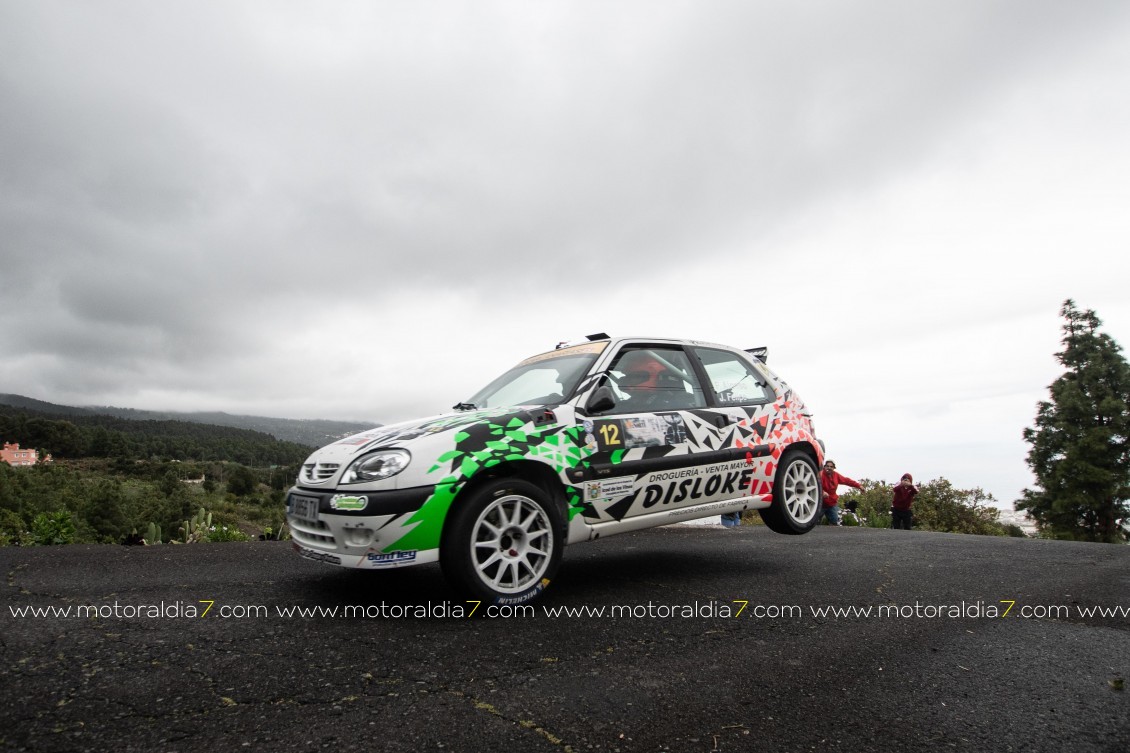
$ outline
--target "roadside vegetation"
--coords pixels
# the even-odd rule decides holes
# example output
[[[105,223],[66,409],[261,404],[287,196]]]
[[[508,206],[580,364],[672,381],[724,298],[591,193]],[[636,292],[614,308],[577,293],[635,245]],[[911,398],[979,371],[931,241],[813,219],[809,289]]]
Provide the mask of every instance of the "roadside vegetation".
[[[16,469],[0,462],[0,545],[50,545],[76,543],[187,543],[285,537],[285,487],[293,482],[298,465],[256,468],[226,462],[184,463],[161,460],[112,460],[59,461]]]
[[[998,509],[993,505],[994,498],[979,488],[968,490],[957,489],[946,479],[940,478],[918,485],[920,490],[913,503],[914,529],[919,530],[969,534],[1025,537],[1023,530],[1018,526],[1000,522]],[[862,479],[862,490],[840,495],[841,508],[855,502],[857,520],[853,520],[850,515],[844,516],[844,525],[862,525],[867,527],[890,528],[893,486],[887,482]]]
[[[238,540],[285,537],[285,491],[311,448],[250,430],[178,421],[137,421],[110,416],[80,414],[63,416],[0,404],[0,439],[38,450],[41,458],[51,454],[52,462],[16,468],[0,462],[0,545],[49,545],[73,543],[156,543]]]

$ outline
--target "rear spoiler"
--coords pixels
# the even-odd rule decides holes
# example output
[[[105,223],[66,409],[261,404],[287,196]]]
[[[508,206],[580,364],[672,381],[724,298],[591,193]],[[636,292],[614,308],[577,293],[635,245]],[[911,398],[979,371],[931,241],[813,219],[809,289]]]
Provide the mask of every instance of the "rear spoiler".
[[[763,363],[767,363],[768,350],[767,346],[746,349],[744,350],[757,360]]]

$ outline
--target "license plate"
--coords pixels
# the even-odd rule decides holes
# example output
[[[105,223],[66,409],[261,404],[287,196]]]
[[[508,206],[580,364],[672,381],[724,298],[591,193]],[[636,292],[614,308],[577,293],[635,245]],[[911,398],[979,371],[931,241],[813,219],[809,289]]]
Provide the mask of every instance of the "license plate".
[[[317,523],[319,520],[319,498],[302,496],[292,494],[289,499],[289,513],[295,517],[311,523]]]

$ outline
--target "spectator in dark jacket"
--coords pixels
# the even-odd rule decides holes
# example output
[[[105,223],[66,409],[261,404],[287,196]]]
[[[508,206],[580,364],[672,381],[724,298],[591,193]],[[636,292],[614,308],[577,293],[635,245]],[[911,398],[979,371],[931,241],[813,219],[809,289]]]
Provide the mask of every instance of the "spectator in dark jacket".
[[[918,487],[914,485],[912,475],[904,472],[899,483],[894,489],[892,507],[892,528],[899,529],[911,530],[913,519],[911,507],[914,498],[919,492]]]
[[[846,485],[858,489],[862,488],[859,483],[836,472],[836,466],[833,461],[827,460],[820,475],[821,484],[824,500],[823,513],[831,525],[842,526],[838,508],[838,495],[837,490],[840,485]]]

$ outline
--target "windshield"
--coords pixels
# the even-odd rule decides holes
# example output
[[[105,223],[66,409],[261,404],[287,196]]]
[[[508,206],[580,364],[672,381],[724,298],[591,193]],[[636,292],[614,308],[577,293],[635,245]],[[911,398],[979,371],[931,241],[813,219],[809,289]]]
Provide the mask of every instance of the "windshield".
[[[594,343],[586,345],[554,351],[527,359],[496,379],[469,399],[467,406],[480,409],[526,405],[557,405],[571,395],[580,381],[587,373],[606,343]],[[593,345],[601,345],[599,350]]]

